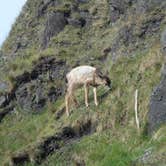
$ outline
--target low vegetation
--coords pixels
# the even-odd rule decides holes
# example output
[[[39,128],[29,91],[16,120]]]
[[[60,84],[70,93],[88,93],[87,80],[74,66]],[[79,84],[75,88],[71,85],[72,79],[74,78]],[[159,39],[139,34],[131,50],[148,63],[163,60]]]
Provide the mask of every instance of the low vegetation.
[[[13,156],[19,153],[26,152],[30,157],[32,161],[27,162],[26,165],[36,165],[36,156],[41,152],[39,148],[43,141],[62,132],[63,128],[68,127],[74,130],[76,136],[67,140],[63,139],[58,142],[59,148],[55,149],[48,153],[42,161],[38,161],[42,165],[58,165],[67,165],[110,166],[123,166],[134,165],[138,166],[147,165],[164,165],[166,162],[165,156],[166,138],[166,129],[165,125],[161,126],[153,135],[147,135],[147,116],[149,109],[149,103],[150,97],[154,88],[159,82],[161,78],[161,71],[164,64],[164,59],[161,52],[160,35],[165,25],[165,10],[159,10],[161,6],[156,6],[149,11],[133,14],[132,13],[138,4],[130,5],[122,10],[124,14],[115,15],[116,21],[110,20],[108,1],[104,0],[102,5],[98,0],[91,0],[86,3],[76,3],[72,0],[63,0],[58,7],[48,4],[44,9],[43,4],[38,1],[27,0],[28,1],[21,14],[14,25],[12,31],[2,47],[2,51],[7,57],[0,73],[1,79],[10,85],[10,91],[14,86],[15,77],[22,75],[26,71],[31,72],[41,57],[54,57],[58,60],[63,60],[65,63],[64,71],[68,71],[73,67],[84,64],[88,64],[98,67],[104,72],[108,71],[108,75],[112,81],[112,87],[111,91],[104,87],[98,87],[98,93],[99,105],[97,108],[93,102],[93,94],[91,89],[90,94],[90,107],[86,108],[84,104],[83,89],[78,90],[76,94],[80,104],[78,108],[72,107],[70,118],[65,116],[64,109],[64,93],[54,101],[48,101],[41,111],[24,111],[18,103],[14,107],[14,109],[0,123],[0,165],[7,165]],[[41,49],[42,37],[46,24],[48,18],[47,13],[55,12],[64,12],[69,19],[73,19],[77,24],[67,24],[61,32],[51,37],[46,49]],[[134,107],[134,92],[138,88],[138,108],[140,124],[140,131],[138,132],[135,124]],[[47,92],[50,87],[59,85],[63,86],[64,80],[45,80],[49,85],[45,87]],[[85,20],[90,24],[81,27],[77,21],[87,14],[89,20]],[[89,121],[90,125],[86,133],[84,122]],[[42,80],[45,76],[41,72]],[[52,143],[48,148],[52,149]],[[25,85],[21,83],[20,87]],[[21,46],[17,43],[21,42]]]

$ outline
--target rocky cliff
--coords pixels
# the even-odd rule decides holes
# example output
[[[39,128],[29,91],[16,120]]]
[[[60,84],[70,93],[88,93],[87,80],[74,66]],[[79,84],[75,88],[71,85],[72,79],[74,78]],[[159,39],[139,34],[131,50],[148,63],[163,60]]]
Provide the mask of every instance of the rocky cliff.
[[[166,0],[105,0],[101,1],[95,0],[28,0],[12,28],[11,32],[1,48],[0,55],[0,132],[0,147],[0,161],[3,165],[9,163],[15,165],[27,163],[29,165],[37,164],[46,165],[111,165],[152,165],[165,163],[165,126],[166,118],[165,99],[166,95],[165,86],[165,73],[166,23]],[[110,77],[113,83],[112,92],[103,87],[98,88],[98,95],[100,102],[99,107],[94,106],[92,100],[92,92],[90,92],[90,108],[85,108],[83,101],[83,93],[80,89],[76,94],[79,100],[80,104],[79,108],[72,108],[71,116],[67,118],[64,113],[65,75],[72,68],[81,64],[92,65],[98,67],[104,72],[108,71]],[[138,107],[140,123],[141,124],[139,133],[137,133],[134,116],[134,92],[138,88]]]

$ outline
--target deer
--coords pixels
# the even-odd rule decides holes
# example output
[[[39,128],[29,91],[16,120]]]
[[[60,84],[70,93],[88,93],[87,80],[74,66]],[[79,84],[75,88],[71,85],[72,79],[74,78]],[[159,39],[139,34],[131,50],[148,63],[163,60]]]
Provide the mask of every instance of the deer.
[[[99,85],[103,85],[109,87],[110,90],[111,88],[111,81],[108,76],[104,75],[100,70],[92,66],[79,66],[74,68],[70,71],[70,72],[66,74],[67,87],[66,96],[65,94],[65,99],[66,113],[68,117],[69,115],[69,106],[71,101],[74,102],[75,106],[79,107],[78,106],[78,103],[74,94],[75,90],[81,87],[84,87],[85,95],[85,103],[86,107],[89,107],[88,99],[89,87],[91,86],[93,87],[94,101],[95,105],[98,106],[97,93],[97,88]]]

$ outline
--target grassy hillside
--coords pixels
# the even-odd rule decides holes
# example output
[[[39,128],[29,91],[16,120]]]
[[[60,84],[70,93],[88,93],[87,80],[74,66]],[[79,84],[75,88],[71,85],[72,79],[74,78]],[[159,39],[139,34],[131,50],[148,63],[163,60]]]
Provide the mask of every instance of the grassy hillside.
[[[156,0],[144,2],[146,6],[137,1],[109,1],[105,0],[101,2],[97,0],[83,1],[66,0],[60,1],[36,1],[28,0],[12,29],[9,36],[3,45],[1,50],[6,57],[1,68],[1,80],[9,87],[1,92],[2,96],[8,91],[9,96],[14,93],[16,97],[10,98],[7,106],[1,108],[0,112],[2,112],[7,108],[13,107],[5,116],[0,123],[0,165],[7,165],[12,162],[16,165],[23,165],[24,161],[28,165],[70,165],[123,166],[134,165],[138,166],[147,165],[165,165],[166,161],[165,155],[166,143],[166,129],[165,125],[161,126],[150,137],[147,133],[148,122],[147,117],[149,106],[150,97],[155,86],[159,84],[161,77],[161,71],[164,64],[164,58],[162,54],[160,41],[161,33],[166,28],[166,17],[165,2],[160,2],[156,4]],[[104,87],[98,87],[99,107],[94,106],[92,90],[90,93],[90,107],[86,108],[84,104],[83,89],[78,90],[76,94],[79,100],[80,106],[77,108],[72,108],[70,118],[64,113],[58,117],[58,116],[64,109],[64,74],[76,65],[88,64],[100,67],[103,72],[108,71],[110,77],[112,81],[112,90],[110,91]],[[138,89],[138,95],[140,126],[140,131],[138,132],[135,124],[134,105],[134,94],[136,89]],[[35,107],[32,99],[32,110],[30,104],[24,108],[21,98],[26,101],[30,100],[35,96],[35,100],[39,100],[36,104],[40,106],[40,97],[45,99],[45,103],[43,107]],[[54,67],[47,68],[47,61],[42,62],[41,57],[55,61]],[[49,24],[52,19],[57,22],[58,25],[64,27],[60,30],[54,31],[55,27]],[[53,100],[52,98],[47,100],[51,88],[55,89]],[[64,61],[62,69],[58,66],[60,61]],[[42,86],[42,94],[36,91],[41,88]],[[20,77],[25,78],[18,82]],[[25,72],[29,73],[27,78]],[[33,76],[34,71],[38,71]],[[63,22],[64,26],[59,23]],[[115,8],[113,12],[111,8]],[[41,71],[37,70],[41,67]]]

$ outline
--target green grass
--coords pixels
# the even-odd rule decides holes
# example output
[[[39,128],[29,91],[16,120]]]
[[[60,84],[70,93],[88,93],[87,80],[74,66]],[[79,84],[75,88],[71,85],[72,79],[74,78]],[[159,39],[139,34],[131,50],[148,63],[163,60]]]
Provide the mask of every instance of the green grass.
[[[71,115],[68,119],[65,115],[58,121],[55,121],[53,114],[55,112],[63,106],[63,98],[59,100],[53,105],[51,104],[45,111],[40,114],[36,115],[25,113],[18,111],[18,114],[8,115],[1,124],[0,129],[0,150],[1,148],[0,155],[1,163],[3,163],[7,157],[14,153],[23,149],[29,149],[29,147],[33,147],[42,137],[46,137],[53,134],[63,126],[70,125],[74,125],[78,120],[81,121],[89,117],[98,122],[97,133],[90,136],[86,136],[75,144],[64,147],[63,153],[58,152],[51,156],[49,156],[47,161],[50,165],[57,162],[57,165],[72,165],[76,158],[84,160],[86,164],[90,166],[93,165],[97,166],[100,165],[106,166],[110,164],[117,166],[129,165],[145,151],[151,144],[149,146],[149,141],[138,135],[136,128],[134,116],[134,95],[135,89],[138,89],[139,95],[139,114],[141,126],[141,135],[143,134],[146,126],[146,115],[148,111],[148,103],[153,87],[157,84],[160,77],[160,71],[162,64],[162,59],[160,55],[155,52],[157,47],[156,45],[150,50],[141,55],[138,55],[132,58],[122,58],[118,60],[116,64],[112,64],[110,71],[110,76],[113,81],[113,86],[112,91],[108,92],[106,88],[102,87],[98,88],[98,96],[100,104],[97,108],[93,102],[93,95],[91,90],[90,93],[90,108],[88,109],[84,106],[83,97],[83,90],[79,90],[76,94],[80,103],[80,108],[77,109],[73,107],[71,109]],[[163,144],[161,139],[158,144]],[[68,156],[66,161],[63,159]],[[157,146],[155,142],[153,147]]]
[[[93,166],[91,165],[98,166],[109,166],[110,164],[113,166],[127,166],[131,165],[141,156],[142,156],[147,149],[152,149],[152,152],[155,153],[160,149],[161,149],[161,146],[165,146],[165,141],[160,141],[160,144],[157,140],[155,141],[150,140],[152,139],[146,138],[146,139],[141,137],[136,133],[134,128],[129,128],[124,130],[124,128],[118,128],[120,129],[112,130],[107,130],[103,132],[94,134],[90,136],[86,136],[79,141],[71,145],[66,146],[61,152],[58,152],[48,157],[47,161],[42,164],[45,165],[52,165],[54,164],[58,166],[59,165],[74,165],[77,163],[75,162],[80,162],[84,161],[85,162],[87,166]],[[158,155],[162,155],[159,152]],[[123,137],[122,135],[123,132]]]
[[[89,166],[93,165],[97,166],[101,165],[105,166],[110,165],[117,166],[130,165],[138,158],[149,148],[154,148],[154,154],[158,153],[159,149],[164,149],[165,143],[164,139],[160,139],[159,135],[156,140],[152,140],[144,135],[144,131],[146,127],[146,121],[148,109],[148,103],[153,87],[158,84],[158,80],[160,79],[160,71],[162,64],[162,59],[161,55],[154,52],[152,50],[157,50],[155,44],[154,48],[150,51],[132,58],[123,58],[119,59],[117,63],[113,65],[110,71],[110,75],[113,81],[113,87],[112,92],[108,94],[104,99],[100,99],[100,104],[98,108],[94,107],[92,102],[92,93],[90,93],[90,100],[91,98],[90,108],[87,110],[84,106],[78,109],[74,109],[70,118],[70,121],[73,122],[80,117],[88,116],[86,112],[87,111],[90,117],[96,115],[96,119],[98,120],[100,125],[98,126],[97,133],[90,136],[86,136],[79,142],[73,145],[70,145],[64,148],[62,152],[55,153],[53,156],[48,157],[47,164],[64,165],[74,165],[76,159],[77,160],[83,161]],[[139,114],[141,125],[141,136],[137,132],[134,116],[134,95],[135,89],[139,89]],[[105,92],[105,88],[99,88],[98,97],[102,96]],[[77,95],[80,101],[84,100],[80,95],[81,91]],[[109,128],[105,132],[103,128]],[[162,138],[165,138],[164,133]],[[65,162],[66,155],[68,156]]]
[[[32,144],[37,141],[36,140],[41,139],[43,135],[41,134],[44,132],[43,128],[47,128],[47,133],[48,135],[50,130],[54,130],[54,127],[50,128],[50,124],[53,124],[54,120],[51,112],[47,111],[45,111],[37,115],[36,114],[32,114],[20,112],[19,111],[16,113],[12,113],[12,115],[8,115],[3,121],[0,126],[0,155],[1,165],[3,162],[8,156],[19,150],[24,149],[30,144]]]
[[[109,52],[106,60],[102,61],[97,60],[102,56],[104,48],[110,48],[118,35],[120,29],[127,25],[131,25],[136,24],[134,35],[139,34],[142,23],[154,16],[153,12],[149,14],[147,19],[146,14],[138,15],[136,20],[134,16],[128,16],[128,21],[121,18],[114,24],[108,24],[108,1],[101,2],[92,0],[87,3],[79,5],[79,10],[89,10],[94,17],[99,17],[99,19],[94,19],[90,27],[78,28],[68,25],[56,36],[52,38],[47,49],[41,51],[39,38],[44,27],[46,21],[44,17],[36,19],[36,8],[39,4],[38,0],[33,1],[28,1],[29,8],[23,10],[25,10],[14,25],[9,37],[3,45],[2,50],[9,56],[15,48],[16,40],[19,36],[18,33],[23,35],[23,43],[27,41],[31,44],[25,49],[18,51],[16,58],[12,59],[6,63],[3,72],[0,73],[1,78],[12,83],[12,79],[26,71],[30,71],[34,68],[32,62],[37,61],[42,56],[54,56],[58,59],[62,59],[66,61],[69,69],[79,62],[81,64],[92,64],[100,68],[104,71],[108,70],[112,83],[112,91],[108,92],[106,88],[100,87],[98,90],[99,107],[96,107],[93,102],[93,98],[92,89],[90,92],[90,107],[87,109],[84,104],[83,90],[78,90],[76,94],[80,104],[79,108],[71,107],[71,114],[69,118],[64,114],[57,122],[54,114],[64,106],[64,97],[60,98],[56,103],[49,103],[46,109],[42,112],[38,114],[26,113],[21,110],[17,110],[17,113],[12,113],[5,117],[0,126],[0,166],[7,162],[9,157],[19,151],[26,150],[32,155],[38,143],[45,137],[53,135],[61,130],[62,126],[74,126],[78,121],[83,122],[89,118],[98,124],[95,133],[87,135],[71,144],[65,146],[59,151],[49,156],[41,165],[62,166],[76,165],[77,162],[84,162],[89,166],[129,166],[145,152],[148,148],[152,148],[154,160],[151,159],[152,164],[162,164],[163,160],[155,159],[165,153],[165,142],[166,134],[164,125],[151,138],[147,138],[146,132],[147,118],[147,114],[149,110],[149,101],[153,88],[159,83],[163,59],[161,52],[159,37],[159,32],[155,35],[148,36],[138,44],[146,44],[147,49],[136,48],[131,57],[121,57],[124,52],[130,52],[133,48],[132,44],[126,47],[122,43],[117,52],[118,58],[116,62],[112,62],[112,54]],[[139,116],[141,125],[140,133],[137,133],[134,116],[134,91],[138,89]],[[50,12],[55,11],[68,11],[74,0],[63,0],[62,5],[56,8],[52,7],[46,9]],[[79,12],[74,12],[71,17],[80,18]],[[32,27],[25,26],[32,21]],[[140,162],[136,165],[142,166]],[[34,164],[27,163],[29,166]],[[160,26],[163,28],[164,24]]]

